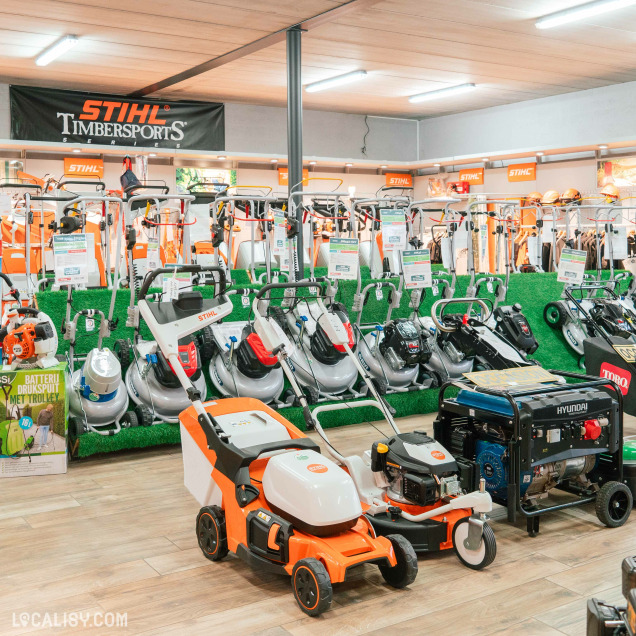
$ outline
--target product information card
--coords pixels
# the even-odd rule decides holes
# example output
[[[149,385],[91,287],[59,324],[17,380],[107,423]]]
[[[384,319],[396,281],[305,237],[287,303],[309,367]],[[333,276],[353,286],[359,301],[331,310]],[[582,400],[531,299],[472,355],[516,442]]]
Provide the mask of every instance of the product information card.
[[[562,249],[558,270],[558,282],[562,282],[570,284],[578,284],[582,283],[584,275],[587,252],[566,248]]]
[[[67,285],[83,285],[88,283],[88,275],[89,271],[88,262],[88,243],[86,234],[73,233],[65,235],[53,235],[53,244],[55,279],[57,283]]]
[[[405,289],[411,289],[428,287],[432,287],[432,276],[430,256],[430,251],[426,249],[418,250],[406,250],[402,252],[402,262],[405,285]]]
[[[274,256],[280,256],[288,249],[287,245],[286,230],[286,220],[283,212],[275,211],[273,219],[274,223],[273,243],[273,247],[272,251]]]
[[[328,277],[333,279],[344,280],[356,280],[359,263],[359,243],[358,239],[339,238],[330,238],[329,243],[329,258]]]
[[[388,250],[403,250],[406,246],[406,221],[405,212],[393,209],[382,209],[380,212],[381,228],[383,243],[383,249]]]

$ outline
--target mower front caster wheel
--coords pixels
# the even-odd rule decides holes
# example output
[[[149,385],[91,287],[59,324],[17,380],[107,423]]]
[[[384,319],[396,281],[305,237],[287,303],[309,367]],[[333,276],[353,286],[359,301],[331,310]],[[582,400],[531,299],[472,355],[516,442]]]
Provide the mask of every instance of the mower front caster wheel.
[[[631,491],[625,484],[615,481],[610,481],[603,485],[597,495],[595,503],[596,513],[597,517],[605,526],[613,528],[622,526],[626,522],[630,515],[633,505],[633,499]]]
[[[477,550],[471,550],[466,547],[465,542],[468,538],[469,526],[469,517],[465,517],[457,522],[453,528],[452,539],[454,549],[461,563],[467,567],[476,570],[480,570],[491,564],[496,555],[496,541],[494,533],[491,527],[486,523],[483,524],[483,531],[481,544]]]
[[[153,417],[152,413],[148,407],[142,404],[135,405],[135,412],[138,422],[139,426],[147,427],[152,426],[153,422]]]
[[[205,557],[212,561],[218,561],[227,556],[228,552],[225,518],[223,510],[217,506],[206,506],[201,509],[197,517],[196,524],[196,532],[199,546]]]
[[[80,417],[73,416],[69,418],[68,430],[70,438],[78,438],[87,431],[86,430],[84,419]]]
[[[324,565],[318,560],[314,558],[300,559],[295,565],[292,574],[292,584],[294,596],[301,610],[310,616],[317,616],[328,610],[332,601],[332,587],[329,575]]]
[[[120,419],[120,423],[122,427],[127,428],[135,428],[139,426],[139,421],[137,416],[134,411],[127,411]]]
[[[562,303],[558,302],[549,302],[544,309],[544,320],[551,328],[556,329],[561,328],[565,322],[566,317],[565,317]]]
[[[404,588],[411,584],[416,578],[418,570],[418,563],[416,554],[411,544],[406,538],[401,535],[387,535],[386,538],[391,542],[397,561],[396,566],[379,566],[380,572],[385,581],[392,587],[400,589]]]

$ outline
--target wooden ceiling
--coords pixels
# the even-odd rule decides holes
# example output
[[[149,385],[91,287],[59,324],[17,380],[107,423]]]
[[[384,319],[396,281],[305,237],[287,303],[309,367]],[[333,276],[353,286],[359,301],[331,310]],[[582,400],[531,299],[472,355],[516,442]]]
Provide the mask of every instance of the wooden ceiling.
[[[369,71],[367,79],[331,90],[304,95],[305,108],[402,117],[437,116],[636,80],[636,6],[582,22],[544,31],[534,28],[535,17],[577,4],[582,0],[425,0],[382,0],[371,8],[350,13],[303,35],[303,83],[309,83],[358,69]],[[337,0],[72,0],[31,0],[0,5],[0,81],[6,82],[127,94],[343,3]],[[162,97],[251,103],[284,106],[286,99],[285,46],[283,42],[161,91]],[[461,96],[410,105],[407,96],[466,82],[478,83],[478,90]],[[66,33],[80,36],[80,44],[44,69],[36,66],[33,59]]]

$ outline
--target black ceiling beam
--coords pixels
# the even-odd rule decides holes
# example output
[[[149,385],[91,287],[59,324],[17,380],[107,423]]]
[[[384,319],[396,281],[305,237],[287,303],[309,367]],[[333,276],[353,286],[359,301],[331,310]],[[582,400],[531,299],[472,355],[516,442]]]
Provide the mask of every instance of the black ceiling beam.
[[[381,1],[379,0],[349,0],[349,1],[295,24],[267,35],[261,38],[174,75],[133,92],[128,95],[134,98],[143,97],[182,82],[186,80],[214,69],[281,42],[285,41],[287,29],[296,28],[307,31],[319,27],[343,16],[353,11],[367,8]]]

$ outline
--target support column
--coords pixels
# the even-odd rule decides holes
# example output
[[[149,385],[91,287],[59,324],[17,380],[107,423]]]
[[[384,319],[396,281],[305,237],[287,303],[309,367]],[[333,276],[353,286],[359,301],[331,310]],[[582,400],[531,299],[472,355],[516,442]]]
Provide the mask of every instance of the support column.
[[[287,48],[287,106],[288,116],[287,123],[288,145],[288,176],[289,192],[295,192],[302,191],[303,157],[302,141],[303,137],[302,86],[301,61],[302,63],[301,45],[302,30],[298,27],[293,27],[287,30],[286,38]],[[297,248],[298,260],[295,278],[299,279],[304,277],[304,252],[302,226],[302,208],[300,204],[297,209],[298,230],[297,241]]]

